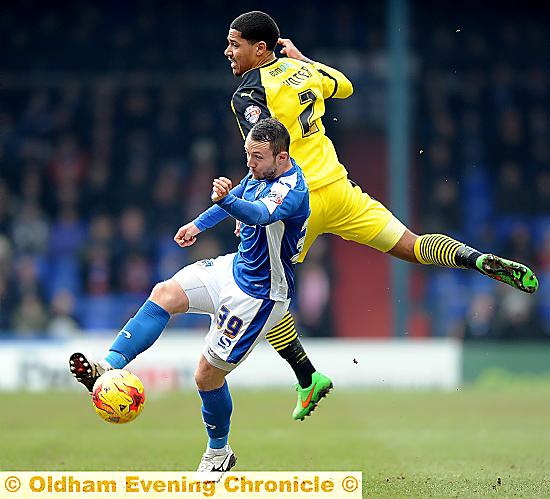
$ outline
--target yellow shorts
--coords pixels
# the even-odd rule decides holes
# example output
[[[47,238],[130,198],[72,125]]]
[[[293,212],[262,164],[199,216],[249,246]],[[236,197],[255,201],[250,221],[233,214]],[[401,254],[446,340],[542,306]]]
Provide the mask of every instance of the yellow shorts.
[[[353,184],[345,177],[332,183],[310,192],[310,206],[311,212],[309,220],[303,249],[298,261],[302,262],[312,244],[319,235],[329,233],[337,235],[346,240],[350,240],[386,252],[393,248],[405,232],[406,228],[384,205],[363,192],[360,187]]]

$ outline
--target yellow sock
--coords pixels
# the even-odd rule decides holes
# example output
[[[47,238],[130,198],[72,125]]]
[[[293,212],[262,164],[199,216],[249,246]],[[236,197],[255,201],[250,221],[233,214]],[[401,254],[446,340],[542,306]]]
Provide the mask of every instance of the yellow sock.
[[[419,236],[414,245],[414,253],[418,261],[423,264],[433,264],[450,268],[465,268],[465,266],[457,263],[456,260],[457,250],[466,245],[448,236],[440,234],[427,234]]]
[[[298,335],[295,326],[294,319],[288,311],[281,321],[272,329],[267,333],[266,338],[272,347],[277,351],[279,351],[287,347],[292,341],[298,337]]]

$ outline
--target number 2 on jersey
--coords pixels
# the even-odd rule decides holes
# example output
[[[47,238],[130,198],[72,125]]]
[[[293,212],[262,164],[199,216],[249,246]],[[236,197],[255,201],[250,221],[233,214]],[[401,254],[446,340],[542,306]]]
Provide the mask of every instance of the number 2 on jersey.
[[[319,131],[316,119],[312,119],[314,114],[314,106],[318,96],[310,89],[303,91],[298,94],[299,100],[301,105],[307,104],[306,107],[299,116],[299,119],[302,130],[302,136],[307,137]]]

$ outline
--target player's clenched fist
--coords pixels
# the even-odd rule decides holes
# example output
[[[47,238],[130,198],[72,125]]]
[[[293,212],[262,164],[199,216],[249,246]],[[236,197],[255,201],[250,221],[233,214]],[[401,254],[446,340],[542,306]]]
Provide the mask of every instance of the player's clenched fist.
[[[306,60],[305,56],[301,52],[294,44],[290,39],[286,38],[279,38],[277,43],[282,46],[281,49],[281,54],[287,57],[299,60]]]
[[[211,200],[214,202],[217,202],[224,198],[230,191],[232,187],[232,183],[231,180],[225,177],[220,177],[213,180],[213,188],[211,196]]]
[[[174,237],[174,241],[182,248],[190,246],[196,242],[196,236],[201,232],[196,226],[193,222],[191,222],[179,228],[175,236]]]

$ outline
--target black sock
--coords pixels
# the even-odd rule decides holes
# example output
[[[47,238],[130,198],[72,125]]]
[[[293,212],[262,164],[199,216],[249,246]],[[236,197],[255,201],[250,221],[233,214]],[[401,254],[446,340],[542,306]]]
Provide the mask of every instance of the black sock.
[[[294,371],[298,381],[299,385],[303,388],[310,386],[312,382],[312,374],[316,371],[304,350],[303,347],[298,338],[296,338],[283,349],[279,350],[278,352],[290,365]]]
[[[476,263],[478,257],[482,255],[480,252],[466,245],[462,245],[461,247],[457,249],[455,256],[456,263],[462,267],[467,268],[478,270]]]

